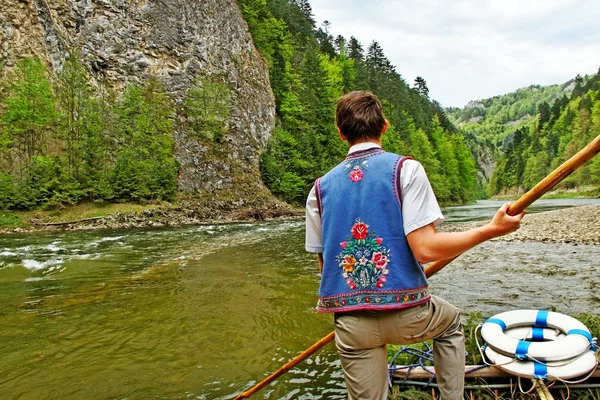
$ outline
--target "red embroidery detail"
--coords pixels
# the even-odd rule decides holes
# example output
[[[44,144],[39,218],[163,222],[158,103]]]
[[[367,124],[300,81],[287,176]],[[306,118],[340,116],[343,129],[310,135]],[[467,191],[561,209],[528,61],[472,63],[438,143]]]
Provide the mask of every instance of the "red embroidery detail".
[[[351,290],[358,289],[368,289],[383,288],[387,280],[386,276],[391,272],[387,267],[390,261],[390,250],[382,246],[383,238],[379,237],[373,232],[369,232],[369,226],[357,218],[354,224],[350,230],[352,236],[346,241],[339,243],[342,250],[336,257],[339,266],[342,270],[342,275],[346,283]]]
[[[354,169],[350,174],[350,179],[354,182],[359,182],[361,179],[362,181],[363,173],[360,169]]]

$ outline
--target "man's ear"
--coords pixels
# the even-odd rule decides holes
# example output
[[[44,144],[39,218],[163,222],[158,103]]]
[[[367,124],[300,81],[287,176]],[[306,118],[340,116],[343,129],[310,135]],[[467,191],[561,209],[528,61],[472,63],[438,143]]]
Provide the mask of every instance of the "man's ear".
[[[339,127],[337,129],[340,137],[342,141],[347,141],[347,138],[346,137],[342,132]]]
[[[386,118],[384,124],[384,125],[381,132],[381,135],[385,134],[389,126],[389,122]]]

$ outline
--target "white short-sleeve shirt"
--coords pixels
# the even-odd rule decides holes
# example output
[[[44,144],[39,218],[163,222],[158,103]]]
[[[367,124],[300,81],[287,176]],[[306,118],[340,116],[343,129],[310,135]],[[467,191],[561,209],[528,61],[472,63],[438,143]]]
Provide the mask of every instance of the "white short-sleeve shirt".
[[[406,235],[415,230],[432,223],[437,227],[445,221],[434,193],[428,180],[424,169],[418,161],[408,159],[403,163],[400,177],[402,194],[402,206],[403,226]],[[321,221],[315,187],[313,186],[307,199],[306,208],[306,234],[305,247],[308,252],[322,253],[322,232]],[[354,145],[349,150],[348,154],[358,151],[366,150],[371,148],[380,147],[377,143],[366,142]]]

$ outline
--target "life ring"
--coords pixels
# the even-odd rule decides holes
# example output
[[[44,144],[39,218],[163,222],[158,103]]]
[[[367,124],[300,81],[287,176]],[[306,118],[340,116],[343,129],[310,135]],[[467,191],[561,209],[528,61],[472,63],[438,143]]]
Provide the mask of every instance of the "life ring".
[[[594,351],[590,350],[572,360],[543,363],[532,361],[522,361],[500,354],[490,347],[488,345],[485,349],[485,354],[489,360],[499,368],[511,374],[527,378],[543,379],[551,381],[556,380],[563,380],[582,376],[590,372],[596,368],[597,364],[596,356]]]
[[[548,341],[557,340],[566,336],[565,333],[557,329],[547,328],[543,328],[532,326],[524,326],[520,327],[515,327],[508,329],[503,332],[508,336],[519,340]]]
[[[582,354],[590,348],[595,349],[595,344],[590,332],[584,324],[572,317],[559,313],[542,310],[516,310],[498,314],[487,320],[481,327],[481,334],[488,346],[498,353],[509,357],[523,360],[528,359],[536,361],[554,361],[571,359]],[[566,336],[557,340],[543,341],[544,338],[534,338],[530,341],[517,339],[506,334],[505,330],[521,326],[541,328],[553,328],[564,332]]]

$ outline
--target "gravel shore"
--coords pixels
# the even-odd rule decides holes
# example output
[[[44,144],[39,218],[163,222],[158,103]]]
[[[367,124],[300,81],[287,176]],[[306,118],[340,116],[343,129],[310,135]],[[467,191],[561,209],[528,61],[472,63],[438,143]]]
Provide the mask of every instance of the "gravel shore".
[[[57,225],[47,225],[41,224],[24,229],[0,230],[0,233],[21,233],[35,231],[60,230],[84,230],[171,227],[212,223],[226,223],[248,221],[265,221],[283,219],[302,219],[304,214],[303,210],[295,209],[278,204],[235,211],[226,206],[221,210],[207,210],[189,205],[183,205],[175,208],[155,209],[133,214],[125,214],[119,213],[90,221],[82,221]],[[600,245],[600,205],[589,205],[525,215],[519,231],[493,240],[512,241],[530,241],[552,243],[591,244]],[[442,224],[440,231],[463,231],[478,226],[484,225],[487,221],[475,223]]]
[[[600,245],[600,205],[588,205],[532,214],[526,214],[518,231],[493,240],[512,241],[531,241],[551,243],[590,244]],[[482,222],[480,223],[442,224],[440,231],[461,231],[486,224]]]

